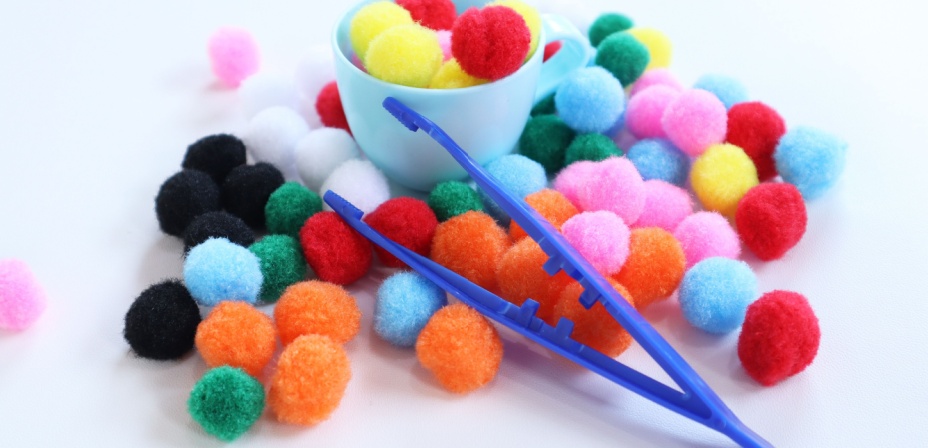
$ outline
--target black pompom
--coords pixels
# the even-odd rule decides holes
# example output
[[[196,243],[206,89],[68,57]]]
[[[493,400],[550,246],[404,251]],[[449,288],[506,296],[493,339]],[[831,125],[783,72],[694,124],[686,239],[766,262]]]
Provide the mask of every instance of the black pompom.
[[[268,163],[258,163],[254,165],[245,165],[237,167],[230,172],[222,186],[222,204],[227,211],[239,217],[247,224],[255,229],[263,229],[265,225],[265,206],[271,194],[284,183],[284,177],[278,169]]]
[[[234,243],[247,248],[255,242],[255,235],[251,228],[242,220],[238,217],[223,211],[204,213],[197,217],[186,229],[184,235],[185,253],[189,252],[189,250],[210,238],[225,238]]]
[[[201,171],[193,170],[183,170],[168,178],[161,186],[155,201],[155,209],[160,228],[167,234],[180,237],[188,225],[198,216],[204,213],[221,209],[221,193],[220,189],[210,176]]]
[[[200,311],[196,303],[183,284],[177,280],[169,280],[151,286],[141,293],[130,307],[125,317],[124,337],[136,354],[144,358],[159,360],[169,360],[179,358],[191,350],[194,345],[197,327],[201,321]]]
[[[240,139],[232,135],[226,134],[217,134],[204,137],[188,146],[182,165],[183,168],[200,170],[210,175],[218,185],[221,185],[231,170],[246,163],[246,147]]]

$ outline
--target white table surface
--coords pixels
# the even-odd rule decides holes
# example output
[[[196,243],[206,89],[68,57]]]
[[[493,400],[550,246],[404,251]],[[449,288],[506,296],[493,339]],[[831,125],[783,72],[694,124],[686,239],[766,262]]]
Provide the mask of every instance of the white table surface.
[[[205,134],[240,131],[244,122],[235,92],[218,87],[208,67],[205,40],[219,25],[239,25],[252,31],[262,48],[266,67],[289,73],[308,46],[327,43],[332,24],[350,2],[210,1],[145,3],[97,0],[81,2],[7,2],[0,10],[0,256],[27,260],[48,291],[49,308],[33,328],[21,334],[0,333],[0,446],[216,446],[222,443],[202,432],[185,411],[187,394],[206,367],[195,353],[180,362],[152,362],[135,358],[122,338],[122,319],[132,300],[150,283],[181,274],[181,242],[158,232],[152,201],[160,182],[177,170],[186,145]],[[807,2],[803,1],[613,2],[598,0],[565,9],[566,2],[546,1],[576,20],[590,22],[598,11],[617,10],[664,31],[676,42],[673,70],[688,84],[707,71],[738,76],[754,97],[775,106],[791,125],[808,124],[834,132],[851,143],[847,169],[837,188],[809,206],[809,226],[803,242],[781,261],[755,265],[762,291],[789,289],[807,294],[821,322],[822,340],[818,357],[807,371],[775,387],[761,388],[746,376],[736,358],[737,334],[714,338],[687,327],[673,301],[646,312],[655,325],[745,422],[778,446],[923,446],[928,445],[925,322],[928,312],[923,285],[928,248],[925,177],[926,77],[924,21],[916,2]],[[729,446],[725,438],[512,337],[507,337],[505,361],[495,382],[465,398],[444,392],[419,365],[412,352],[395,350],[371,332],[372,291],[387,272],[382,269],[353,287],[364,314],[361,334],[347,346],[354,374],[340,407],[328,421],[309,429],[277,424],[269,411],[238,446]],[[621,359],[656,376],[656,367],[637,346]]]

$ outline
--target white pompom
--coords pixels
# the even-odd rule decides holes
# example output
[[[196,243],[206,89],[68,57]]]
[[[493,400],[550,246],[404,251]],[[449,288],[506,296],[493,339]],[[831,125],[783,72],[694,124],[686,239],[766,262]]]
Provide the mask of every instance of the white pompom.
[[[319,192],[322,196],[326,191],[331,190],[346,199],[366,214],[372,212],[381,204],[391,198],[388,182],[384,174],[375,167],[370,161],[355,159],[345,162],[336,169],[323,184]],[[326,203],[325,210],[333,210]]]
[[[309,129],[304,119],[295,111],[289,108],[278,106],[265,109],[252,118],[241,137],[248,151],[256,161],[270,163],[283,172],[287,172],[293,164],[296,144],[308,133]]]
[[[331,48],[327,45],[317,45],[312,47],[299,63],[296,70],[295,77],[300,99],[300,112],[308,123],[311,129],[321,128],[323,125],[315,107],[318,95],[324,86],[335,79],[335,71],[334,58]]]
[[[324,128],[313,130],[307,134],[296,144],[295,153],[295,160],[297,171],[304,184],[313,191],[318,191],[324,182],[336,168],[348,160],[360,157],[360,151],[358,145],[347,131],[339,128]]]
[[[238,90],[243,111],[246,118],[251,118],[267,108],[278,106],[286,107],[295,110],[300,110],[300,101],[297,86],[292,77],[270,72],[261,72],[246,79]]]

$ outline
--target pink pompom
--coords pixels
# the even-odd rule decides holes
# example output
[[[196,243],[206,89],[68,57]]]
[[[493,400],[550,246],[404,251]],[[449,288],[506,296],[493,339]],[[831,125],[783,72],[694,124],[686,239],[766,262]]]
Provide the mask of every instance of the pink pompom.
[[[244,80],[258,71],[260,63],[259,53],[257,45],[248,31],[236,28],[220,28],[210,38],[208,44],[208,50],[213,72],[223,83],[230,87],[237,88]]]
[[[627,225],[614,213],[607,211],[582,212],[563,223],[561,230],[566,240],[598,271],[606,277],[618,273],[624,264],[629,254],[630,231]]]
[[[671,88],[679,92],[683,91],[684,87],[668,69],[655,69],[646,71],[633,85],[629,95],[634,96],[652,86],[661,85]]]
[[[353,53],[350,59],[353,65],[360,70],[365,73],[369,73],[368,72],[363,62],[357,54]]]
[[[24,262],[14,259],[0,260],[0,329],[19,331],[26,329],[33,324],[44,311],[46,302],[44,291],[37,282],[28,266]]]
[[[598,163],[581,186],[579,194],[580,211],[588,211],[607,210],[616,214],[625,222],[631,223],[636,222],[644,208],[645,195],[643,179],[631,161],[623,157],[611,157]]]
[[[631,133],[639,139],[654,138],[662,138],[666,136],[662,123],[662,118],[666,108],[681,94],[678,90],[662,85],[656,85],[646,89],[630,99],[626,111],[626,126]]]
[[[695,213],[683,219],[674,231],[674,235],[680,243],[684,251],[688,268],[704,259],[712,257],[722,257],[737,259],[741,251],[740,242],[736,233],[725,218],[717,212],[703,212]]]
[[[657,179],[645,181],[645,207],[634,227],[659,227],[672,233],[684,219],[693,213],[693,200],[687,191],[669,183]]]
[[[568,166],[561,171],[555,179],[553,185],[555,190],[559,192],[572,203],[575,207],[580,208],[580,203],[579,196],[581,187],[592,172],[596,168],[596,163],[591,161],[578,161]]]
[[[438,40],[443,53],[443,60],[446,61],[450,60],[453,56],[452,55],[451,45],[452,39],[452,32],[449,30],[441,30],[437,32]]]
[[[724,142],[727,131],[727,110],[724,104],[713,94],[699,89],[691,89],[684,92],[667,107],[662,118],[662,124],[668,138],[680,149],[691,156],[696,157],[702,154],[709,146]]]

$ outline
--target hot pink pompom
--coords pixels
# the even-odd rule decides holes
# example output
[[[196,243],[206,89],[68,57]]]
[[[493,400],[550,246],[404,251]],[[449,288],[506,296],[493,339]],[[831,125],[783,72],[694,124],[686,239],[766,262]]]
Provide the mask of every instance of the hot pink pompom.
[[[645,196],[644,191],[644,181],[632,162],[623,157],[611,157],[596,164],[587,177],[586,181],[581,184],[578,197],[581,211],[589,211],[606,210],[615,213],[625,222],[633,223],[638,219],[644,207]]]
[[[688,268],[704,259],[712,257],[722,257],[737,259],[741,251],[740,242],[736,233],[725,218],[717,212],[703,212],[695,213],[683,219],[674,231],[674,235],[680,243],[684,251]]]
[[[654,138],[662,138],[666,136],[662,123],[662,117],[667,107],[680,95],[679,91],[671,87],[661,85],[657,85],[645,89],[629,100],[626,111],[626,126],[631,133],[639,139]]]
[[[14,259],[0,260],[0,329],[19,331],[26,329],[41,315],[45,308],[46,301],[44,292],[37,282],[28,266],[24,262]]]
[[[579,196],[581,187],[592,172],[596,168],[596,163],[591,161],[578,161],[568,166],[561,171],[553,182],[554,189],[558,191],[576,207],[580,208],[580,203]]]
[[[452,32],[449,30],[441,30],[437,32],[438,40],[443,53],[443,60],[446,61],[450,60],[453,56],[452,55],[451,45],[452,39]]]
[[[691,156],[696,157],[702,154],[709,146],[724,142],[727,131],[727,110],[724,104],[713,94],[699,89],[691,89],[685,91],[667,107],[662,118],[662,125],[667,136],[677,147]]]
[[[668,69],[655,69],[646,71],[633,85],[629,95],[634,96],[652,86],[661,85],[671,88],[679,92],[683,91],[684,87]]]
[[[257,45],[248,31],[236,28],[220,28],[210,38],[208,44],[208,50],[213,72],[223,83],[230,87],[237,88],[244,80],[258,71],[260,63],[259,53]]]
[[[618,273],[624,264],[629,254],[630,231],[627,225],[614,213],[607,211],[582,212],[567,220],[562,226],[561,231],[567,241],[583,255],[595,269],[605,276],[609,276]]]
[[[660,227],[670,232],[674,231],[685,218],[693,213],[693,200],[687,191],[669,183],[657,179],[645,181],[645,206],[638,220],[634,223],[634,227]]]

